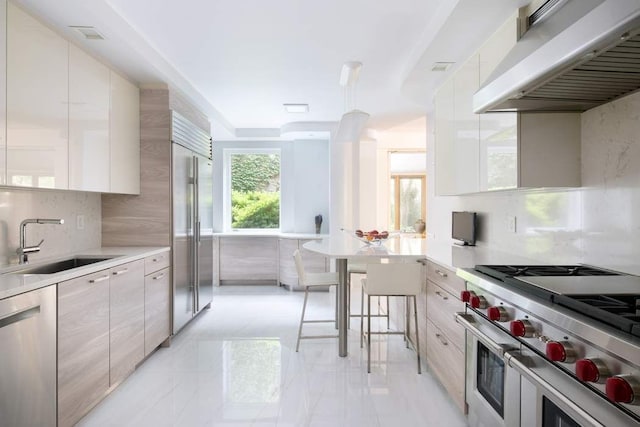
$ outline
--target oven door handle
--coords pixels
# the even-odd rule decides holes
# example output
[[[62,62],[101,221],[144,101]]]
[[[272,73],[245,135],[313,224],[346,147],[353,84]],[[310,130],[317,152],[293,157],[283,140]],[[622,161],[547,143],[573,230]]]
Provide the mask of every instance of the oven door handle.
[[[572,401],[558,391],[550,384],[537,374],[530,369],[523,361],[519,360],[516,355],[508,351],[506,351],[503,356],[505,363],[509,366],[514,369],[537,387],[543,389],[546,394],[551,395],[568,408],[574,412],[591,426],[596,427],[604,427],[604,425],[595,419]]]
[[[476,323],[473,317],[469,314],[462,312],[458,312],[455,316],[455,320],[477,339],[481,342],[493,353],[500,357],[503,357],[506,350],[503,346],[499,344],[494,341],[488,336],[477,328],[474,324]]]

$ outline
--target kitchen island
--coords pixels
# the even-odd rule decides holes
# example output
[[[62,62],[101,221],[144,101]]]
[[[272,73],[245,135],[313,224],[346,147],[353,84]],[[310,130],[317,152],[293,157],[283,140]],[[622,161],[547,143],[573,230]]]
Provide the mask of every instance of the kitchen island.
[[[348,315],[347,304],[347,265],[348,261],[365,262],[369,259],[376,258],[393,258],[407,261],[424,259],[426,252],[426,239],[396,237],[385,240],[378,245],[365,243],[345,233],[333,234],[326,238],[304,244],[304,248],[308,250],[336,260],[336,268],[339,278],[337,293],[337,304],[339,343],[339,357],[346,357],[348,353],[347,342]]]

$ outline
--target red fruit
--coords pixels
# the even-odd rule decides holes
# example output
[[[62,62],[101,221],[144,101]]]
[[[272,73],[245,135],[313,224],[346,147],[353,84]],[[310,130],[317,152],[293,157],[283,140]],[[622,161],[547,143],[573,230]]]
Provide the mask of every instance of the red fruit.
[[[379,234],[382,239],[384,239],[388,238],[389,234],[388,231],[384,231]]]
[[[374,229],[375,230],[371,230],[369,233],[370,235],[374,235],[374,236],[379,234],[379,232],[378,231]]]
[[[359,229],[355,231],[356,236],[359,237],[363,237],[364,235],[363,231]]]

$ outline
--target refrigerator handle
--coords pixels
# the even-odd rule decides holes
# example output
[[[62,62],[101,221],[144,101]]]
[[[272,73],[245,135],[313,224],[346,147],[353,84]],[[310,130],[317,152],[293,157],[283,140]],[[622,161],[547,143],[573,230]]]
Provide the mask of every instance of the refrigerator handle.
[[[194,214],[193,212],[194,230],[193,249],[194,257],[192,261],[194,276],[194,314],[199,311],[199,267],[198,269],[199,260],[200,224],[199,217],[199,160],[197,156],[193,156],[193,174],[194,176],[193,180],[194,184],[193,189],[194,193],[193,196],[193,206]]]

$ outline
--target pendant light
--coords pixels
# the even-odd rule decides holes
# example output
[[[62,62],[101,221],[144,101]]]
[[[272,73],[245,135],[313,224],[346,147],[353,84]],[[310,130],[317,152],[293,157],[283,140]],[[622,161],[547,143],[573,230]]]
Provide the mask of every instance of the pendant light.
[[[339,84],[344,88],[345,94],[345,109],[347,112],[343,114],[339,124],[335,139],[338,142],[345,143],[359,141],[362,132],[370,116],[369,114],[361,110],[355,109],[355,102],[356,86],[363,63],[356,61],[344,62],[341,72]]]

